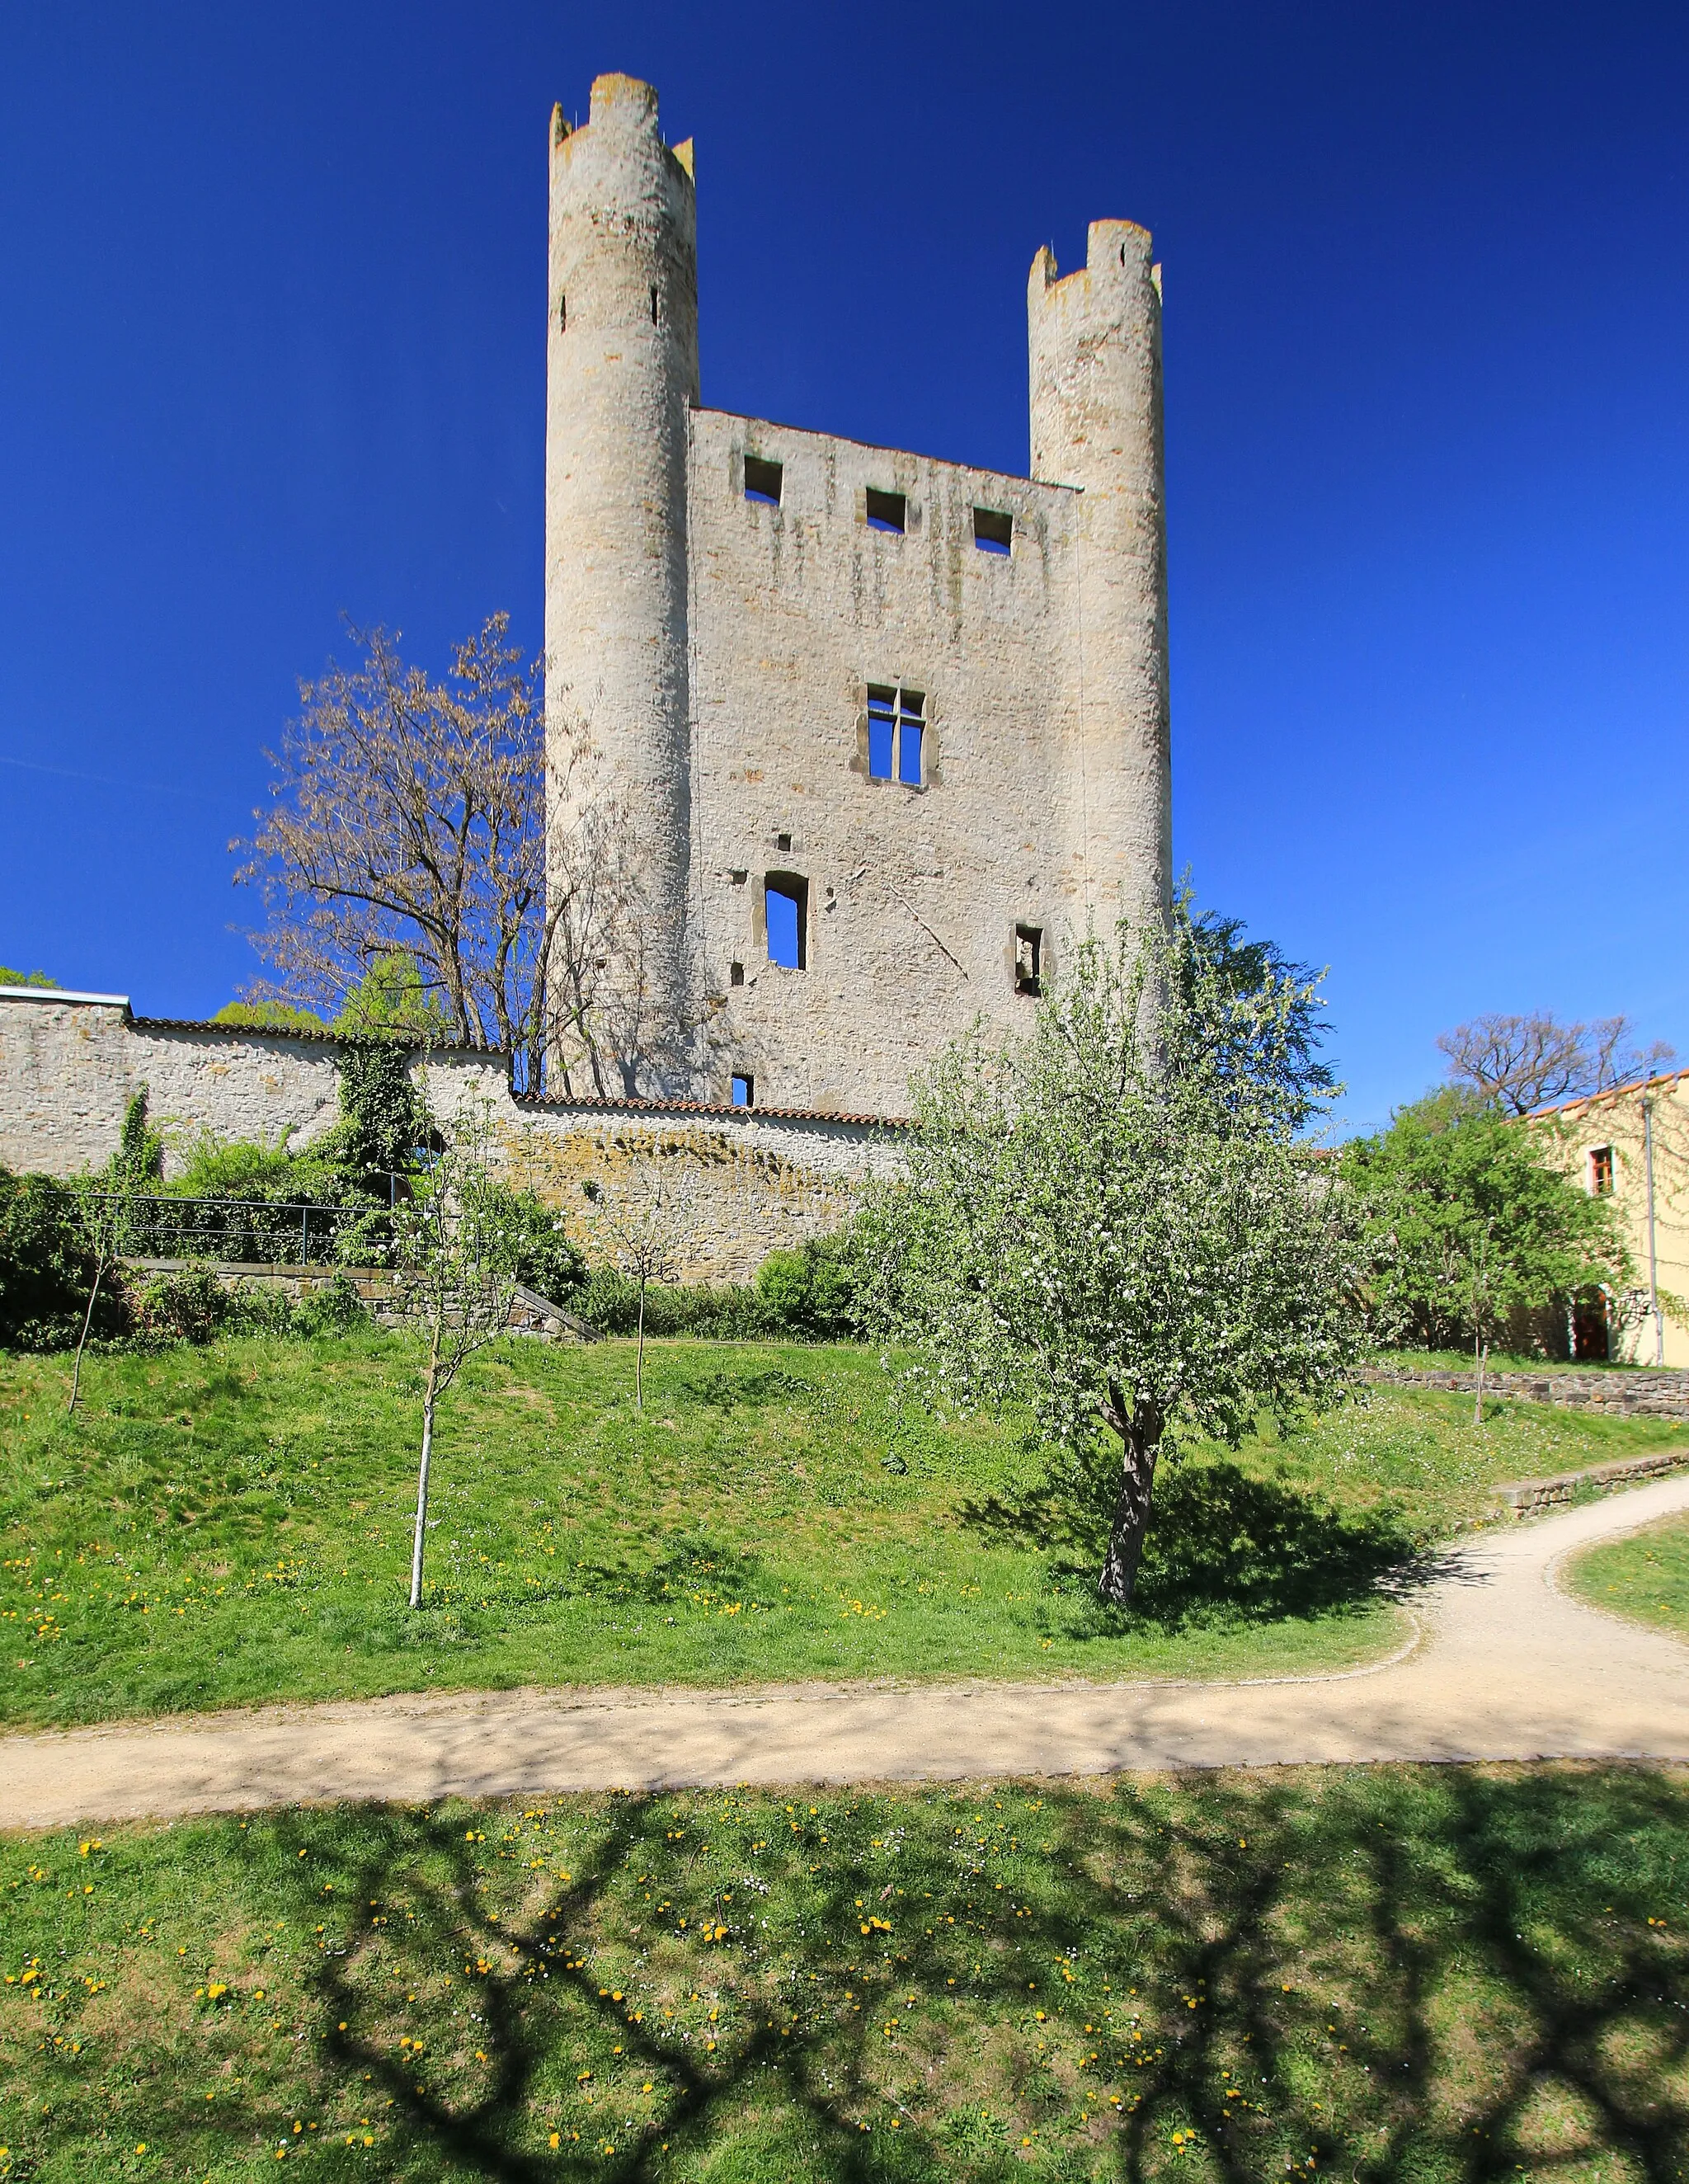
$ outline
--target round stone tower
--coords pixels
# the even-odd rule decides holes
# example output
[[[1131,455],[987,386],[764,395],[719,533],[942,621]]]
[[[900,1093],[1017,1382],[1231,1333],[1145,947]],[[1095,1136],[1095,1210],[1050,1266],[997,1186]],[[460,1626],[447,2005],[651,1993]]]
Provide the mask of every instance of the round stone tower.
[[[1135,918],[1164,909],[1170,900],[1172,851],[1159,266],[1152,265],[1151,234],[1132,222],[1109,220],[1089,226],[1086,267],[1062,279],[1047,247],[1034,260],[1028,287],[1031,474],[1035,480],[1083,488],[1079,515],[1079,738],[1069,789],[1074,819],[1072,854],[1085,907],[1106,922],[1114,905]]]
[[[553,889],[593,894],[594,923],[576,920],[577,976],[599,979],[596,1021],[614,1091],[674,1092],[685,1084],[689,1038],[688,907],[690,812],[686,489],[689,410],[700,402],[694,194],[690,142],[672,150],[660,136],[655,90],[624,75],[605,75],[592,84],[588,123],[571,131],[555,109],[550,148],[545,619],[554,844],[549,866]],[[571,742],[584,731],[594,757],[570,764]]]

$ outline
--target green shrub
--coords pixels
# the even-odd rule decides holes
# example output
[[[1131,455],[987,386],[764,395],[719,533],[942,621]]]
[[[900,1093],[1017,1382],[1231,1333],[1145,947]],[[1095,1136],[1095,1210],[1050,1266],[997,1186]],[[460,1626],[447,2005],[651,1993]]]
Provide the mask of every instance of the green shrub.
[[[40,1174],[17,1175],[0,1167],[0,1346],[41,1351],[75,1344],[80,1333],[94,1275],[93,1260],[75,1217],[75,1197],[70,1186]],[[102,1338],[121,1333],[126,1323],[122,1298],[114,1287],[103,1287],[91,1331]]]
[[[645,1292],[645,1332],[651,1335],[684,1335],[725,1340],[749,1340],[781,1330],[770,1325],[766,1312],[753,1287],[736,1285],[667,1285],[650,1284]],[[638,1295],[637,1284],[610,1268],[594,1268],[574,1307],[590,1325],[606,1334],[633,1334],[638,1323]]]
[[[370,1323],[370,1315],[354,1284],[344,1272],[337,1272],[327,1283],[310,1289],[292,1308],[288,1331],[302,1339],[345,1334]]]
[[[127,1293],[133,1338],[143,1347],[158,1347],[181,1342],[198,1346],[207,1344],[242,1315],[234,1296],[207,1268],[192,1268],[180,1273],[152,1275],[131,1288]]]
[[[578,1295],[588,1280],[585,1256],[567,1234],[562,1217],[531,1190],[518,1190],[504,1184],[494,1184],[492,1194],[501,1219],[516,1238],[516,1271],[517,1281],[553,1302],[565,1306]]]
[[[719,1284],[648,1285],[645,1296],[645,1333],[729,1340],[780,1338],[818,1341],[850,1338],[855,1332],[847,1245],[831,1237],[769,1256],[753,1285]],[[633,1334],[638,1323],[638,1284],[609,1267],[594,1268],[574,1306],[590,1324],[609,1334]]]
[[[772,1327],[802,1340],[827,1340],[850,1337],[856,1330],[848,1244],[842,1237],[808,1240],[797,1250],[771,1253],[756,1273],[755,1293]]]
[[[127,1294],[127,1332],[135,1346],[148,1351],[181,1344],[202,1346],[224,1334],[268,1334],[304,1340],[345,1334],[369,1323],[369,1316],[354,1282],[340,1272],[295,1302],[282,1292],[240,1284],[226,1287],[208,1267],[192,1267],[178,1273],[157,1274],[131,1284]]]

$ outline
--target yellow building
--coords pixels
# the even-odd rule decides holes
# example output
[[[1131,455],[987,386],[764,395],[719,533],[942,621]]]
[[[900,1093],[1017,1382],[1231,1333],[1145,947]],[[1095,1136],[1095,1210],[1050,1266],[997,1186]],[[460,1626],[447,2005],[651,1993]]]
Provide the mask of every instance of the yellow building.
[[[1636,1287],[1624,1296],[1610,1298],[1603,1346],[1611,1356],[1643,1364],[1689,1368],[1689,1070],[1681,1070],[1539,1111],[1530,1119],[1550,1125],[1568,1169],[1594,1195],[1611,1195],[1621,1217],[1634,1263]],[[1572,1346],[1588,1355],[1597,1330],[1585,1323]]]

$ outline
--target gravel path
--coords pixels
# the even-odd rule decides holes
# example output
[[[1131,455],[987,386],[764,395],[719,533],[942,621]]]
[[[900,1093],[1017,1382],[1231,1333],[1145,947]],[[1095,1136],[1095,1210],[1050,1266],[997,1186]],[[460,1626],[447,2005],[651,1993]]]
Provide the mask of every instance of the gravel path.
[[[1689,1646],[1586,1606],[1558,1588],[1556,1566],[1575,1550],[1689,1507],[1689,1477],[1677,1476],[1479,1539],[1451,1552],[1435,1580],[1413,1598],[1413,1641],[1390,1661],[1335,1676],[1240,1683],[1000,1684],[768,1687],[714,1694],[677,1690],[535,1691],[416,1696],[231,1713],[0,1739],[0,1826],[20,1828],[348,1798],[417,1801],[619,1786],[935,1779],[1299,1763],[1649,1757],[1689,1760]]]

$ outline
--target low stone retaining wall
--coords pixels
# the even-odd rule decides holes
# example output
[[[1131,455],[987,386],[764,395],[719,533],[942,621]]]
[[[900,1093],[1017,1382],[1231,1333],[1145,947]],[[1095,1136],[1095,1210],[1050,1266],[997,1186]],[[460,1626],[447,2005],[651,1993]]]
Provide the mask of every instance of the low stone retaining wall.
[[[1568,1407],[1585,1408],[1612,1413],[1689,1419],[1689,1372],[1632,1369],[1585,1372],[1545,1368],[1542,1371],[1508,1370],[1484,1374],[1485,1394]],[[1475,1395],[1477,1380],[1473,1371],[1384,1368],[1368,1368],[1362,1376],[1370,1382],[1424,1387]]]
[[[1689,1445],[1680,1450],[1664,1451],[1632,1459],[1620,1460],[1549,1477],[1502,1485],[1494,1490],[1497,1502],[1506,1513],[1518,1518],[1539,1509],[1574,1502],[1581,1488],[1609,1489],[1676,1470],[1689,1463]]]
[[[283,1263],[208,1262],[180,1259],[137,1259],[124,1262],[136,1273],[178,1275],[193,1270],[209,1273],[226,1290],[245,1288],[282,1293],[296,1302],[342,1277],[352,1283],[372,1318],[383,1327],[399,1328],[412,1323],[415,1315],[401,1284],[390,1272],[377,1268],[337,1268]],[[510,1331],[547,1340],[594,1341],[602,1339],[598,1329],[538,1294],[518,1285],[508,1323]]]

